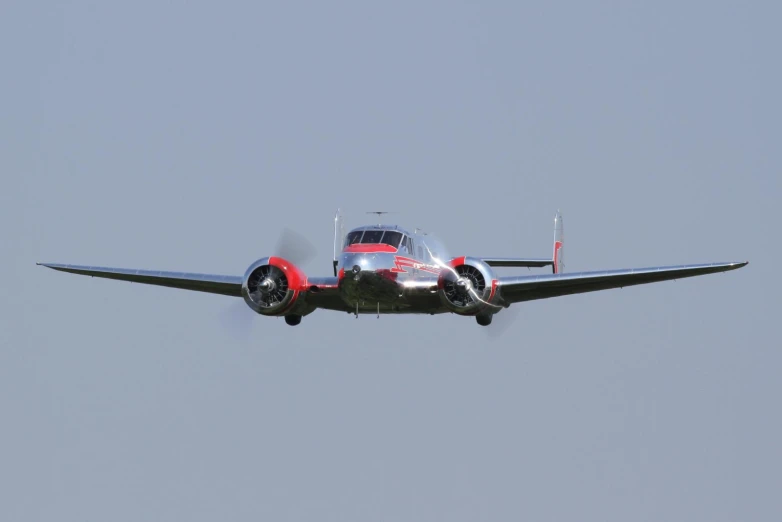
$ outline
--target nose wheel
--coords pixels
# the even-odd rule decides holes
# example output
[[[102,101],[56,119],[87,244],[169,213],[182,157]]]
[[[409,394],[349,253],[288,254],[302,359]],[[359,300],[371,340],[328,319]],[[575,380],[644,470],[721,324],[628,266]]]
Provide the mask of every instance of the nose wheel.
[[[285,318],[286,325],[295,326],[301,323],[302,317],[301,315],[286,315]]]

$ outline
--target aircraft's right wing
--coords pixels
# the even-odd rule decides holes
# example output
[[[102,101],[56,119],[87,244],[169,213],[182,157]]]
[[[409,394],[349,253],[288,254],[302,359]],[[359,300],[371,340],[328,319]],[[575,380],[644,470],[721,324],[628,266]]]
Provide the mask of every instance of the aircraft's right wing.
[[[512,303],[623,287],[683,278],[733,270],[744,267],[748,262],[735,262],[731,263],[718,263],[615,270],[508,277],[500,277],[498,281],[502,299],[508,303]]]
[[[341,311],[350,311],[350,309],[342,298],[339,289],[339,277],[310,277],[307,281],[309,287],[305,297],[306,302],[313,307]]]
[[[51,263],[36,263],[55,270],[94,277],[104,278],[190,290],[241,297],[241,291],[243,278],[239,276],[227,276],[207,274],[114,268]]]

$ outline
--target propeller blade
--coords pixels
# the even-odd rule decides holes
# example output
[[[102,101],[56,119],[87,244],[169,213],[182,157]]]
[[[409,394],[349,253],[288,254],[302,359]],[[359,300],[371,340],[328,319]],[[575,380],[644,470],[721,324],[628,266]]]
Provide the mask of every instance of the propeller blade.
[[[517,319],[520,314],[521,309],[520,305],[516,307],[512,306],[502,310],[493,316],[492,324],[484,329],[489,337],[494,338],[500,338]]]
[[[230,336],[239,341],[245,341],[249,339],[251,335],[253,322],[257,314],[250,309],[242,299],[234,299],[230,304],[222,309],[218,315],[220,325]]]
[[[316,257],[316,249],[304,236],[286,227],[282,232],[278,241],[275,252],[279,256],[293,263],[298,266],[304,265]]]

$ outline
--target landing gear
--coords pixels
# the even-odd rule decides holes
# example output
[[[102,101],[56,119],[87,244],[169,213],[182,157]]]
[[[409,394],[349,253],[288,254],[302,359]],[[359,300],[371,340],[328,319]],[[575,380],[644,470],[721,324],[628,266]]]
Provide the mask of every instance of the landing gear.
[[[482,326],[487,326],[491,324],[492,322],[493,316],[491,315],[477,315],[476,318],[477,323]]]
[[[294,326],[299,325],[303,317],[300,315],[286,315],[285,317],[285,321],[287,325]]]

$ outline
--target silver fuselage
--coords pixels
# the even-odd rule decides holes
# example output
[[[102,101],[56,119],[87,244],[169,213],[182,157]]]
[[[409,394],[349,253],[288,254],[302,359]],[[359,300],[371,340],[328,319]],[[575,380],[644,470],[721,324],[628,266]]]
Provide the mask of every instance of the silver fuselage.
[[[334,308],[355,313],[442,313],[447,311],[441,304],[437,291],[441,262],[430,245],[438,244],[435,240],[416,234],[412,234],[396,226],[377,226],[354,229],[345,237],[350,238],[353,233],[387,231],[402,234],[402,240],[391,244],[358,242],[344,245],[337,264],[339,293],[342,303]]]

